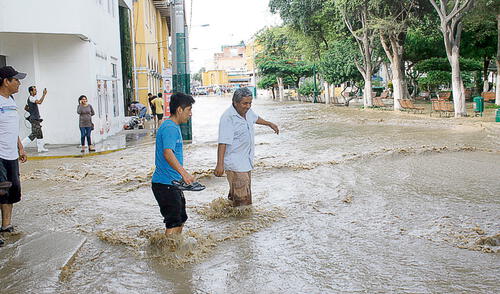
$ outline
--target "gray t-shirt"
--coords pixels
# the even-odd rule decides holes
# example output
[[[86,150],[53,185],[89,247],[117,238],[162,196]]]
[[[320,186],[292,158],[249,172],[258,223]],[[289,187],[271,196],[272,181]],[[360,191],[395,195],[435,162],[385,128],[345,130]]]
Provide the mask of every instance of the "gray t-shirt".
[[[86,107],[80,104],[77,108],[77,112],[79,115],[79,127],[92,127],[92,119],[91,117],[96,114],[95,113],[91,105],[89,103]]]

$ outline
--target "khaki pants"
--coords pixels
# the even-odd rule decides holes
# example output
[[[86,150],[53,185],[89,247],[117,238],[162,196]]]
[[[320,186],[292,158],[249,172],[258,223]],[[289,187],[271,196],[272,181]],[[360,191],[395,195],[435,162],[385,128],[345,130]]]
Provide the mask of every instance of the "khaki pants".
[[[238,172],[230,171],[226,170],[227,179],[229,183],[230,189],[229,193],[228,198],[233,201],[233,206],[239,206],[250,205],[252,204],[251,185],[251,172]]]

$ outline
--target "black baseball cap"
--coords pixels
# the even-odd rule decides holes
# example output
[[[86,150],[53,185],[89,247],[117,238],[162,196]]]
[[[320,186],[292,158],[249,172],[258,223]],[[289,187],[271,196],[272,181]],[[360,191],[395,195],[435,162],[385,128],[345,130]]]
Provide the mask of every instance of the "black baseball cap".
[[[19,79],[20,80],[25,78],[26,77],[26,73],[21,73],[15,70],[13,67],[9,66],[5,66],[0,68],[0,79],[11,78]]]

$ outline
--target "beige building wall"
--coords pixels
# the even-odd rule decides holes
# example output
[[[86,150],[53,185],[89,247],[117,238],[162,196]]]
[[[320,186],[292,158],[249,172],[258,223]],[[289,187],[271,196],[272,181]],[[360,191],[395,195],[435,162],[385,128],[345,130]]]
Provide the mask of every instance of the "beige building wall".
[[[210,86],[225,85],[229,84],[227,71],[221,70],[209,70],[211,71],[203,72],[202,75],[202,86]]]
[[[243,45],[227,46],[223,46],[223,53],[216,53],[214,56],[215,70],[237,71],[241,71],[246,70],[245,47],[244,43]]]
[[[224,70],[227,74],[227,84],[240,85],[246,85],[251,83],[254,66],[253,55],[254,46],[249,47],[242,43],[241,44],[229,46],[223,46],[221,53],[214,54],[214,64],[216,70]]]
[[[134,4],[134,21],[133,26],[135,38],[135,51],[136,65],[134,69],[134,79],[136,83],[134,86],[135,99],[148,107],[147,94],[150,93],[156,94],[162,91],[163,85],[162,73],[170,66],[168,58],[168,40],[169,32],[167,18],[161,14],[152,0],[137,0]]]

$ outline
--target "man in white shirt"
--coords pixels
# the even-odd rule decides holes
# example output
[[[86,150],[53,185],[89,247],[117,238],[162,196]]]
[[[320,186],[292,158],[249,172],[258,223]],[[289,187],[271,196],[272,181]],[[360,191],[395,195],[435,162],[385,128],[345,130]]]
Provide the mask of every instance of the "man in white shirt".
[[[46,87],[43,91],[43,94],[41,98],[37,98],[37,90],[35,86],[29,86],[28,90],[30,94],[27,103],[29,115],[28,119],[31,124],[31,128],[32,130],[30,135],[22,140],[21,143],[25,146],[35,139],[37,140],[37,152],[46,152],[49,150],[44,147],[44,142],[41,124],[42,120],[40,114],[38,105],[42,104],[46,96],[47,92]]]
[[[232,104],[224,113],[220,118],[217,160],[215,171],[216,176],[221,177],[226,172],[230,188],[228,198],[233,201],[233,206],[242,206],[252,204],[251,187],[251,170],[253,169],[254,147],[254,124],[257,124],[269,126],[277,134],[279,134],[279,129],[274,123],[264,120],[251,110],[252,98],[252,93],[247,87],[236,90],[233,95]]]
[[[26,74],[17,72],[15,69],[9,66],[0,68],[0,165],[0,185],[2,192],[0,196],[0,207],[2,214],[2,226],[0,229],[0,233],[14,231],[11,221],[13,204],[19,202],[21,198],[21,188],[19,174],[19,168],[18,159],[22,162],[26,162],[27,158],[26,154],[19,138],[19,117],[16,103],[11,95],[18,92],[20,82],[19,80],[25,78]],[[0,247],[4,242],[0,238]]]

